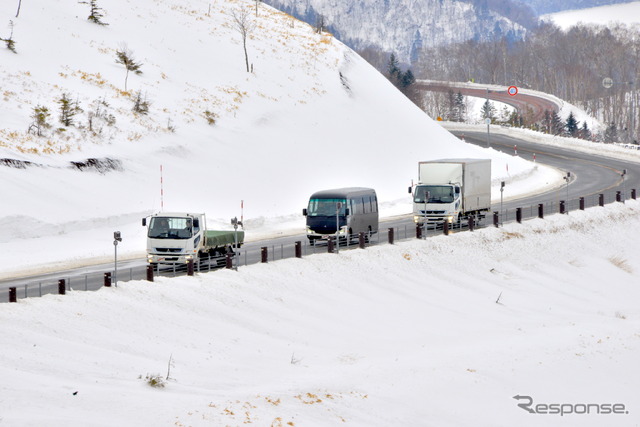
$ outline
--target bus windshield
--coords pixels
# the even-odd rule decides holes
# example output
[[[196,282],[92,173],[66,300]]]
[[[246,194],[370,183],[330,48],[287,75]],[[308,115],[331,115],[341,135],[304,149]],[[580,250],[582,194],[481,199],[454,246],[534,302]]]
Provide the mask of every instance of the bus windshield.
[[[454,200],[453,186],[449,185],[426,185],[416,187],[414,198],[414,203],[440,203],[445,204],[452,203]],[[427,192],[429,193],[429,199],[425,201]]]
[[[308,207],[308,216],[336,216],[336,205],[339,201],[341,203],[341,207],[339,211],[339,216],[344,216],[346,211],[346,199],[310,199]]]
[[[150,222],[148,234],[148,238],[165,239],[187,239],[192,237],[192,218],[176,217],[153,217]]]

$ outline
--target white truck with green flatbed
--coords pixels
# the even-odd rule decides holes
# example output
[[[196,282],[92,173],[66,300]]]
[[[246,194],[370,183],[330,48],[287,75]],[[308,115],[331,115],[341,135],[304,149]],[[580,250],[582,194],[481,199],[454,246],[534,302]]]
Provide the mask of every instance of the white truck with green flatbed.
[[[148,226],[147,239],[147,260],[151,265],[162,264],[175,264],[186,263],[192,260],[196,263],[205,260],[223,260],[227,253],[232,253],[244,243],[244,231],[238,230],[210,230],[206,228],[206,216],[202,213],[168,213],[162,212],[143,219],[141,225]]]

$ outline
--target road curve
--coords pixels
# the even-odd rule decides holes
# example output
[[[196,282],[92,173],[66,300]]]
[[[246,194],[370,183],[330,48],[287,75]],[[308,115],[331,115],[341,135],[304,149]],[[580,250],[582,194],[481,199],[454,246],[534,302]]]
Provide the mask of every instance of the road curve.
[[[491,88],[469,87],[468,84],[463,84],[451,82],[436,82],[419,80],[414,84],[418,90],[423,91],[447,92],[452,91],[456,93],[460,92],[462,95],[488,99],[504,103],[513,106],[520,115],[526,115],[532,123],[543,121],[545,110],[559,112],[560,106],[551,100],[533,95],[525,94],[520,92],[512,96],[507,93],[507,87],[501,89],[497,89],[491,84]]]

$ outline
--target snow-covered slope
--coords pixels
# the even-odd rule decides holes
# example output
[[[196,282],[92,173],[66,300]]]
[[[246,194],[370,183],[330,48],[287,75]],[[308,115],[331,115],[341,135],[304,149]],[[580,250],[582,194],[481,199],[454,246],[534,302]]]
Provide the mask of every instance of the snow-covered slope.
[[[579,23],[605,25],[613,23],[622,23],[630,25],[635,25],[640,24],[640,1],[588,8],[577,10],[569,10],[545,15],[541,17],[544,20],[551,21],[563,29],[567,29]]]
[[[89,5],[59,0],[24,2],[18,19],[13,4],[0,3],[0,19],[13,20],[17,54],[0,48],[0,158],[32,162],[24,170],[0,164],[0,247],[30,264],[48,261],[55,250],[42,250],[38,238],[56,236],[63,240],[58,247],[75,246],[73,257],[108,255],[112,230],[123,230],[123,251],[145,247],[140,218],[162,207],[166,210],[206,212],[213,226],[227,226],[230,217],[239,216],[242,199],[248,239],[268,226],[288,218],[301,219],[300,213],[312,191],[349,185],[375,187],[384,208],[403,206],[402,212],[410,212],[406,188],[416,175],[416,161],[446,157],[491,157],[494,161],[494,180],[509,179],[506,164],[512,176],[528,176],[533,167],[529,162],[463,144],[426,116],[367,63],[329,35],[315,33],[311,27],[260,3],[257,19],[252,1],[162,0],[132,0],[103,4],[105,27],[87,21]],[[234,28],[233,14],[245,9],[255,26],[246,43],[253,72],[246,72],[241,34]],[[58,101],[64,93],[84,110],[75,117],[75,126],[63,127],[58,120]],[[128,76],[128,92],[124,92],[125,68],[116,62],[116,53],[125,43],[144,73]],[[48,107],[51,127],[40,137],[27,132],[36,106]],[[80,171],[71,164],[92,158],[110,159],[117,169],[101,173],[91,169]],[[133,99],[139,90],[150,103],[148,116],[132,112]],[[163,170],[163,197],[161,201],[160,166]]]
[[[522,38],[527,31],[524,27],[491,10],[480,10],[469,2],[449,0],[428,0],[424,1],[402,0],[379,0],[363,2],[355,2],[348,0],[307,0],[303,1],[289,0],[265,0],[271,5],[315,24],[317,16],[321,15],[325,18],[325,22],[338,38],[356,50],[372,47],[387,52],[394,52],[399,60],[407,63],[414,60],[418,49],[440,46],[472,39],[483,41],[506,36],[513,38]]]
[[[630,201],[620,204],[494,228],[349,251],[316,255],[183,278],[129,282],[95,292],[71,292],[64,296],[49,295],[0,306],[0,425],[64,427],[75,426],[351,426],[634,426],[640,418],[640,367],[640,308],[640,242],[634,232],[640,225],[640,203]],[[512,398],[526,395],[546,413],[532,414],[516,405],[528,402]],[[164,388],[150,388],[147,376],[164,381]],[[549,411],[548,404],[564,404],[562,416]],[[623,405],[621,414],[611,414],[611,404]],[[596,412],[600,407],[584,405],[609,405],[609,414]]]

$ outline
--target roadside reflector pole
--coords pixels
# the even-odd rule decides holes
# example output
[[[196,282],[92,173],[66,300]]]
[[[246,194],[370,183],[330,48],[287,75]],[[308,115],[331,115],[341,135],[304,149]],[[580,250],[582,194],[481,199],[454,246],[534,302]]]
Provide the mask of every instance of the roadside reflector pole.
[[[146,268],[146,280],[150,282],[153,282],[154,280],[154,272],[153,265],[149,264]]]
[[[599,205],[600,207],[604,207],[604,194],[599,194]]]
[[[268,248],[266,247],[261,247],[261,263],[267,263],[268,259]]]
[[[388,231],[388,238],[389,244],[394,244],[394,230],[393,228],[389,228]]]
[[[585,210],[585,201],[584,197],[580,197],[579,202],[579,209],[581,210]]]
[[[16,303],[17,301],[17,291],[16,287],[10,287],[9,290],[9,302],[12,303]]]
[[[516,208],[516,221],[519,223],[523,222],[522,221],[522,209],[523,208],[520,207]]]
[[[422,239],[422,228],[418,223],[416,226],[416,238],[418,239]]]
[[[539,204],[538,205],[538,218],[543,219],[544,217],[544,205],[545,204],[541,203]]]
[[[449,224],[448,220],[445,219],[444,223],[443,224],[443,234],[445,235],[449,235]]]
[[[301,241],[296,241],[295,244],[295,257],[298,258],[302,258],[302,245]]]
[[[107,287],[111,287],[111,274],[110,272],[106,272],[105,274],[104,272],[104,286]]]
[[[494,211],[493,216],[493,222],[495,227],[498,228],[499,226],[499,213],[496,211]]]
[[[560,214],[564,214],[565,212],[565,202],[564,200],[560,200],[559,205],[559,212]]]
[[[472,215],[468,217],[468,223],[469,229],[470,231],[474,231],[475,227],[475,219],[473,215]]]
[[[359,246],[359,248],[364,249],[365,249],[365,234],[364,232],[360,232],[358,236]]]
[[[65,295],[66,293],[66,284],[65,279],[60,279],[58,282],[58,294],[61,295]]]

